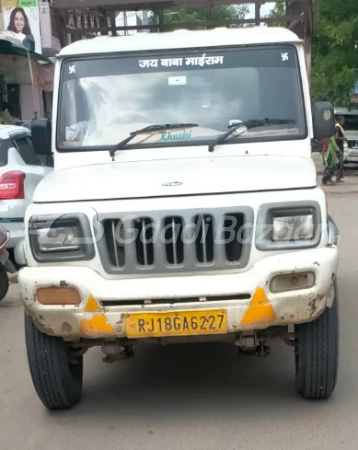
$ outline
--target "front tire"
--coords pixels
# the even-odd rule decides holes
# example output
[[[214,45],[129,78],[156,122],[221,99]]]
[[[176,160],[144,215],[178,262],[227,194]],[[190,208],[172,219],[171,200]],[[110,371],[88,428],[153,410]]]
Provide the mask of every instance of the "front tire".
[[[46,408],[53,410],[60,409],[68,409],[77,404],[80,399],[82,394],[83,376],[83,356],[72,358],[70,351],[70,346],[60,338],[47,335],[39,331],[34,324],[31,317],[25,315],[25,333],[28,362],[33,383],[38,396]]]
[[[298,393],[305,399],[328,399],[336,387],[338,371],[339,351],[339,325],[337,284],[335,283],[334,287],[335,291],[335,298],[331,308],[326,308],[323,314],[318,318],[312,322],[296,326],[297,339],[296,358],[296,385]]]

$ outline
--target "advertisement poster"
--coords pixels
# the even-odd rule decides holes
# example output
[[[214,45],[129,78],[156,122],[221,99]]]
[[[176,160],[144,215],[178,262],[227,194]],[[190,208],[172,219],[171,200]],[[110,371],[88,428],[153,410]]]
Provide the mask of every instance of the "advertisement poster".
[[[17,39],[20,45],[25,45],[25,47],[38,53],[41,53],[41,43],[40,24],[39,9],[38,4],[39,0],[0,0],[2,12],[2,32],[0,35],[11,37],[11,40],[14,44]]]

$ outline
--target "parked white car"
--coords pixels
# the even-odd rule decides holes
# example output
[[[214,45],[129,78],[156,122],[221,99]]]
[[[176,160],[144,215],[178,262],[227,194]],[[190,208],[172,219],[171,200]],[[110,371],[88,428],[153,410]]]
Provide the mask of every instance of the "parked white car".
[[[28,128],[9,125],[0,125],[0,224],[4,226],[10,233],[10,237],[6,247],[9,251],[11,260],[14,262],[14,255],[18,249],[22,246],[24,238],[24,218],[26,209],[32,201],[34,192],[38,184],[53,168],[45,166],[45,164],[35,152],[32,145],[31,132]]]
[[[336,108],[335,111],[336,116],[341,114],[345,119],[344,128],[347,140],[344,144],[344,164],[358,164],[358,110],[354,109],[342,108]]]

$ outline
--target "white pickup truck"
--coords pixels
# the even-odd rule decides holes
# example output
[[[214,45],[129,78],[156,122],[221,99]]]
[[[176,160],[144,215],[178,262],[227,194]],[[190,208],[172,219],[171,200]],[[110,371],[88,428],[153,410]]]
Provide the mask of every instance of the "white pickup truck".
[[[126,37],[100,37],[76,42],[60,51],[56,65],[52,138],[51,142],[48,123],[32,124],[34,146],[54,154],[55,170],[39,184],[25,218],[27,267],[20,271],[19,279],[25,310],[26,343],[31,374],[38,396],[48,409],[70,408],[78,402],[82,393],[83,355],[90,347],[101,346],[107,363],[131,356],[135,345],[230,340],[242,351],[267,356],[269,339],[280,338],[295,349],[297,391],[306,399],[328,398],[336,387],[338,359],[337,229],[327,214],[325,195],[319,186],[311,153],[311,138],[322,139],[334,133],[334,111],[328,102],[311,106],[303,43],[288,29],[258,28],[139,34]]]

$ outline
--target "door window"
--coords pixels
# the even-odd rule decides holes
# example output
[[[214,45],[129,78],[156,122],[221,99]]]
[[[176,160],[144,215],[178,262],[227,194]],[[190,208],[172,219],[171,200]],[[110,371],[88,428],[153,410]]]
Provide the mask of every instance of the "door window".
[[[29,137],[22,137],[13,140],[16,147],[20,155],[24,162],[28,165],[39,166],[43,165],[40,160],[37,154],[36,154],[32,145],[31,138]]]

